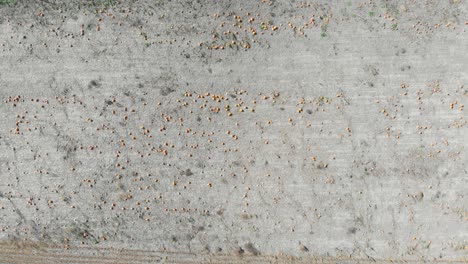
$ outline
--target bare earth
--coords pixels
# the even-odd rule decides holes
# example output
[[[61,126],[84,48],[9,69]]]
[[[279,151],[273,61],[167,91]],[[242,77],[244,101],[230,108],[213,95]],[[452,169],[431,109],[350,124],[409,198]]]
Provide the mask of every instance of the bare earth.
[[[285,0],[201,1],[76,1],[28,1],[0,0],[0,217],[0,263],[376,263],[468,263],[468,170],[466,153],[468,138],[466,111],[468,92],[468,3],[464,0],[426,1],[289,1]]]

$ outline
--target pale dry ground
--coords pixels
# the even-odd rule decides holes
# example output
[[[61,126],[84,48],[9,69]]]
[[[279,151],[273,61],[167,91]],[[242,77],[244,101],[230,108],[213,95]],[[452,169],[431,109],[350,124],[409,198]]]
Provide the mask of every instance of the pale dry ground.
[[[93,5],[85,1],[0,1],[0,235],[0,263],[139,263],[143,262],[210,263],[423,263],[467,263],[468,216],[466,148],[467,136],[466,119],[468,55],[466,1],[314,1],[310,2],[278,1],[103,1]]]

